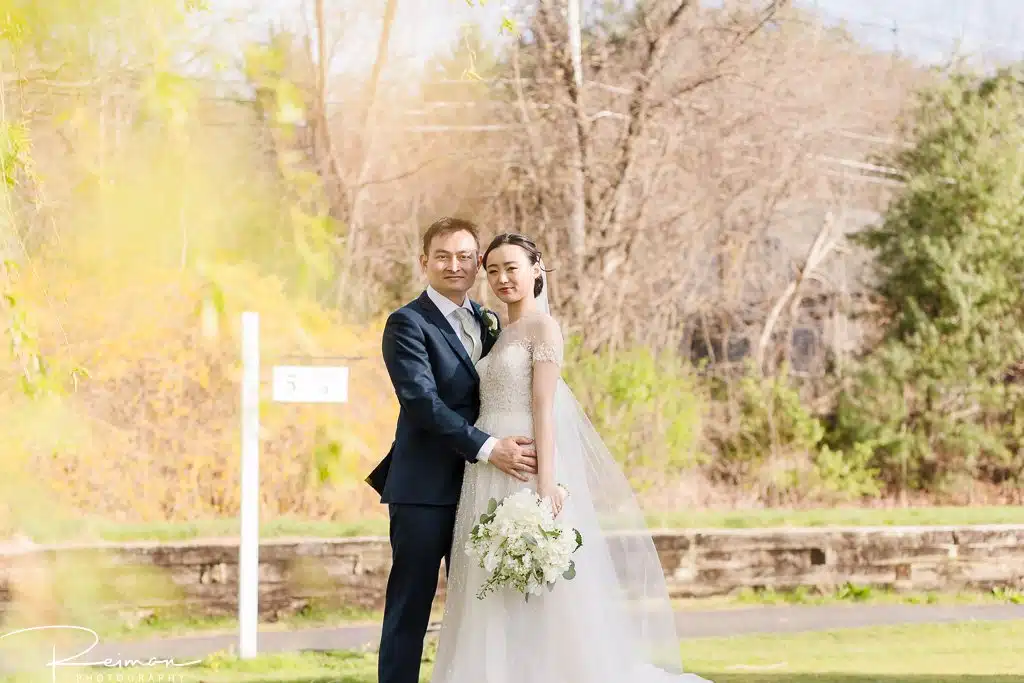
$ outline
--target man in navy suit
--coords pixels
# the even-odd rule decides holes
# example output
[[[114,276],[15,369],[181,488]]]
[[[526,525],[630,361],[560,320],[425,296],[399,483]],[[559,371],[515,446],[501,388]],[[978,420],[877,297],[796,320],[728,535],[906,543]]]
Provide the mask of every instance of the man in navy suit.
[[[392,313],[386,322],[382,343],[383,356],[400,405],[395,438],[389,454],[366,479],[389,507],[392,566],[387,586],[378,667],[378,683],[418,683],[422,650],[442,557],[447,571],[450,565],[455,515],[466,463],[479,468],[493,466],[524,481],[538,470],[533,440],[522,437],[497,439],[473,427],[479,412],[478,378],[474,365],[494,345],[498,332],[496,316],[486,325],[479,305],[468,298],[481,264],[478,230],[471,221],[444,217],[431,225],[424,235],[420,263],[430,286],[415,300]]]

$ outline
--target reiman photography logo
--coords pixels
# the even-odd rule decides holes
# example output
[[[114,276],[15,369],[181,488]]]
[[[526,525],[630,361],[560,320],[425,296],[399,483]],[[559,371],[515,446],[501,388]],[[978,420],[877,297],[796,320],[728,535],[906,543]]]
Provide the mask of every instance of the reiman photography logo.
[[[90,635],[92,642],[79,651],[71,654],[59,653],[57,644],[51,645],[50,660],[39,665],[50,668],[50,683],[56,683],[58,668],[89,667],[107,669],[83,671],[76,674],[75,683],[181,683],[185,680],[181,668],[198,665],[202,660],[178,662],[173,658],[152,657],[147,659],[138,659],[106,658],[102,660],[83,660],[100,642],[98,633],[87,627],[72,625],[47,625],[18,629],[0,635],[0,641],[9,640],[20,634],[43,631],[79,631]]]

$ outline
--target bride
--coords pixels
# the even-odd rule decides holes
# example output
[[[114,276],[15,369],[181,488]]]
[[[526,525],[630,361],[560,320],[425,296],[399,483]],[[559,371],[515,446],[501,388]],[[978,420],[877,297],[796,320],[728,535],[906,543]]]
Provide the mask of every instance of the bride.
[[[558,324],[549,313],[541,255],[534,242],[517,233],[496,236],[485,252],[482,260],[492,291],[507,305],[509,321],[491,351],[478,362],[481,410],[476,427],[494,436],[531,435],[535,440],[538,459],[537,481],[525,484],[492,467],[467,467],[457,511],[446,603],[432,683],[711,683],[695,674],[681,674],[679,645],[661,564],[630,486],[562,378],[563,340]],[[502,588],[481,600],[475,596],[488,575],[464,551],[470,531],[492,498],[499,500],[525,486],[550,499],[558,520],[581,531],[585,543],[573,556],[577,573],[572,581],[559,581],[553,590],[527,602],[521,593]]]

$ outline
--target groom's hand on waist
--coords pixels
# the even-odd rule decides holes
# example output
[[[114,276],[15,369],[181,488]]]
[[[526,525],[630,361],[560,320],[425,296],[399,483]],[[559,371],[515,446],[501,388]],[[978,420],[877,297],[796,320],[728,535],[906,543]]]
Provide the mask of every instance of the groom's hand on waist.
[[[522,437],[505,437],[496,443],[487,460],[491,464],[507,474],[523,481],[528,481],[530,476],[537,473],[537,457],[533,439]]]

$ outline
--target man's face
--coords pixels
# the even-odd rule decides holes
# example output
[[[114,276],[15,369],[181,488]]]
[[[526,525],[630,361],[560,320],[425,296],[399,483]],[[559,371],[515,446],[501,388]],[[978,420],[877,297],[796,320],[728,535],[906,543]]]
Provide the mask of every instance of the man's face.
[[[449,298],[461,301],[474,284],[479,267],[479,251],[475,238],[464,230],[451,233],[432,238],[427,254],[420,256],[421,265],[430,285],[441,294]]]

